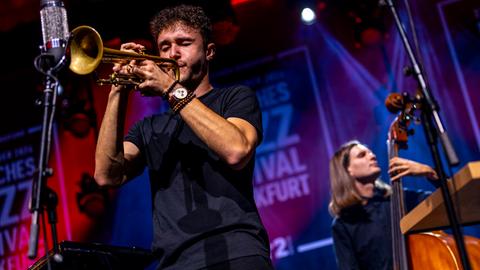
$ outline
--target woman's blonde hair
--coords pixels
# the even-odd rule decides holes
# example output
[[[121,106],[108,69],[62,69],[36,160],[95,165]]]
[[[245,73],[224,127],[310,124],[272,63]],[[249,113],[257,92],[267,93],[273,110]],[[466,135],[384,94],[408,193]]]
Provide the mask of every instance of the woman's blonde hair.
[[[332,216],[337,217],[340,215],[342,210],[348,207],[361,203],[362,198],[355,186],[356,179],[349,174],[347,169],[350,161],[350,153],[352,148],[358,145],[364,145],[355,139],[344,144],[339,148],[330,161],[329,168],[330,176],[331,198],[329,205],[329,211]],[[390,186],[379,179],[375,180],[375,187],[385,191],[385,196],[389,196],[391,192]]]

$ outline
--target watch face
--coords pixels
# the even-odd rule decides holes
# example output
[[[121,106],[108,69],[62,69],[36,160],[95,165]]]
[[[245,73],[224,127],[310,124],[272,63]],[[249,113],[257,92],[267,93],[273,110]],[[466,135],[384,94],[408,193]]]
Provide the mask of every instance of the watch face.
[[[177,88],[173,93],[174,96],[179,99],[182,99],[186,97],[188,93],[186,89],[184,88]]]

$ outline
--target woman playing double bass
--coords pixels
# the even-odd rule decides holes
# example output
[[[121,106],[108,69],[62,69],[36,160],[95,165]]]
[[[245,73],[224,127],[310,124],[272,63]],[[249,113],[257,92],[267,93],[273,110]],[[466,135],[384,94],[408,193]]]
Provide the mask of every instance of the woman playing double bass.
[[[385,269],[392,269],[392,243],[390,209],[390,199],[391,191],[390,186],[380,180],[381,169],[378,165],[375,154],[366,146],[358,141],[350,141],[341,146],[330,161],[331,199],[329,209],[334,219],[332,226],[332,233],[337,264],[339,269],[344,270],[366,269],[370,270]],[[391,180],[395,181],[405,176],[423,176],[431,180],[437,180],[437,174],[430,166],[398,157],[390,159],[389,170]],[[404,190],[404,196],[407,209],[411,209],[429,194],[424,192]]]

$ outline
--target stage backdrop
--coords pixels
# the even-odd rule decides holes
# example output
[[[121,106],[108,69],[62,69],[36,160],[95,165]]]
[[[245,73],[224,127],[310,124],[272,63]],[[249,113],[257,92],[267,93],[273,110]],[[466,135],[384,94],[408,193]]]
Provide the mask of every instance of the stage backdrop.
[[[334,30],[330,24],[318,24],[298,26],[295,42],[296,46],[278,53],[246,61],[214,73],[212,78],[215,85],[245,84],[256,90],[262,108],[264,123],[264,139],[257,151],[254,181],[255,197],[260,213],[269,233],[273,260],[277,269],[336,269],[330,229],[332,218],[328,213],[329,191],[328,162],[336,148],[348,140],[358,139],[373,149],[383,170],[382,177],[388,183],[386,142],[388,129],[395,116],[386,110],[385,99],[392,92],[406,92],[413,95],[417,88],[414,78],[404,76],[403,69],[409,62],[397,30],[393,24],[388,24],[386,41],[374,45],[357,47],[343,43],[339,28]],[[423,15],[416,17],[418,36],[422,58],[432,93],[439,103],[441,117],[461,161],[460,165],[446,170],[450,176],[468,162],[480,159],[479,108],[479,96],[476,90],[480,73],[480,61],[478,50],[480,43],[480,30],[457,20],[460,18],[473,18],[473,13],[467,13],[479,5],[466,1],[441,1],[433,3],[422,1],[414,6],[416,12]],[[122,190],[121,204],[123,208],[117,212],[113,235],[114,244],[149,244],[150,231],[120,221],[137,219],[139,214],[127,210],[128,206],[138,209],[142,198],[148,206],[146,177],[142,175],[137,183],[131,183]],[[432,165],[432,160],[421,125],[417,123],[412,123],[415,134],[409,138],[408,149],[400,151],[400,156],[413,159]],[[415,189],[433,190],[432,185],[424,180],[405,178],[405,187]],[[480,236],[478,225],[464,228],[467,235]],[[149,220],[148,214],[142,220]]]
[[[318,24],[298,26],[295,42],[296,46],[278,53],[246,61],[214,73],[212,79],[216,85],[245,84],[256,90],[263,111],[264,139],[257,151],[254,182],[256,202],[270,237],[272,256],[277,269],[336,269],[330,229],[332,219],[328,212],[329,191],[328,162],[336,148],[348,140],[359,139],[374,150],[383,169],[382,178],[388,182],[386,141],[388,128],[395,115],[388,112],[384,104],[385,99],[391,92],[407,92],[413,95],[417,89],[415,79],[403,75],[403,69],[409,62],[396,28],[392,23],[388,24],[388,36],[385,41],[375,45],[357,48],[343,41],[342,29],[335,28],[328,24]],[[470,161],[480,160],[479,108],[479,96],[476,90],[480,76],[480,30],[461,21],[457,18],[473,18],[472,10],[479,7],[471,1],[419,1],[413,7],[416,13],[416,20],[422,58],[432,91],[440,106],[442,119],[461,161],[460,165],[447,171],[450,175]],[[421,125],[411,124],[416,133],[409,138],[409,149],[400,152],[401,156],[414,159],[432,165],[432,161]],[[133,228],[129,234],[123,233],[129,225],[118,221],[131,218],[132,212],[123,210],[116,222],[118,229],[114,235],[115,244],[135,244],[134,235],[148,234],[145,230]],[[146,179],[142,178],[139,182],[122,191],[122,206],[137,204],[147,191]],[[427,181],[406,178],[404,183],[407,188],[434,190]],[[476,226],[465,227],[465,234],[479,236],[479,231]],[[132,189],[135,195],[130,200],[128,194]],[[405,13],[401,12],[402,18],[406,19]]]
[[[272,43],[272,52],[215,71],[211,76],[215,86],[245,84],[256,90],[262,108],[264,131],[263,142],[257,150],[254,180],[256,203],[269,234],[273,260],[277,269],[336,269],[330,229],[332,218],[328,213],[329,191],[328,162],[334,151],[343,143],[352,139],[358,139],[373,149],[383,170],[382,177],[388,183],[386,142],[388,127],[395,116],[386,110],[384,103],[386,97],[393,92],[415,93],[417,86],[414,79],[403,74],[404,66],[410,64],[397,30],[391,22],[386,23],[385,35],[377,43],[356,45],[344,38],[352,32],[351,25],[329,18],[310,25],[297,24],[290,47],[279,49]],[[150,248],[152,233],[150,191],[146,173],[117,190],[105,192],[96,188],[92,180],[97,127],[102,119],[109,88],[92,85],[85,90],[92,92],[91,99],[85,99],[94,113],[95,123],[87,134],[73,136],[71,131],[60,122],[56,128],[51,160],[55,175],[48,182],[59,194],[59,239],[86,242],[97,242],[121,246]],[[480,84],[480,27],[474,11],[480,9],[479,2],[455,0],[441,1],[412,1],[423,63],[431,90],[440,107],[440,115],[460,159],[460,165],[446,171],[451,176],[469,161],[480,160],[480,96],[477,89]],[[24,258],[30,218],[25,204],[32,179],[39,139],[38,126],[22,129],[0,135],[0,269],[23,269],[30,262]],[[148,114],[160,112],[165,106],[160,99],[146,98],[133,93],[130,100],[126,126]],[[415,134],[409,138],[408,148],[399,155],[432,165],[432,160],[421,125],[412,123]],[[404,182],[408,188],[434,190],[427,181],[408,178]],[[466,234],[480,237],[479,226],[464,227]],[[401,17],[407,18],[402,10]]]

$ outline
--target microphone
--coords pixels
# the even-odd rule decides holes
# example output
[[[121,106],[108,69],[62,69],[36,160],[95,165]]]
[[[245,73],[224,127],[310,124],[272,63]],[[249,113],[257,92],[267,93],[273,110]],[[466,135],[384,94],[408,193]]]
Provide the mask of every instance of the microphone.
[[[64,65],[67,59],[66,55],[69,32],[66,10],[61,0],[41,0],[40,5],[41,28],[42,32],[43,44],[40,46],[41,54],[36,57],[34,63],[36,69],[47,75],[45,82],[44,98],[42,102],[44,109],[42,132],[40,147],[39,164],[37,172],[37,177],[33,179],[29,209],[32,214],[32,221],[30,227],[30,233],[28,245],[28,257],[33,260],[37,255],[38,244],[39,224],[39,216],[41,213],[43,205],[42,200],[45,196],[43,191],[46,187],[44,178],[51,176],[50,170],[44,167],[48,162],[48,154],[50,150],[51,130],[52,122],[54,118],[56,95],[61,84],[53,73],[60,70]],[[57,254],[57,240],[55,224],[51,220],[52,226],[52,235],[54,250]],[[50,205],[46,208],[53,206]]]
[[[67,13],[63,3],[61,0],[41,0],[40,12],[42,33],[43,41],[43,45],[41,46],[42,54],[47,55],[47,59],[42,65],[48,69],[57,69],[63,65],[65,58],[65,53],[69,35],[69,31],[67,17]]]

